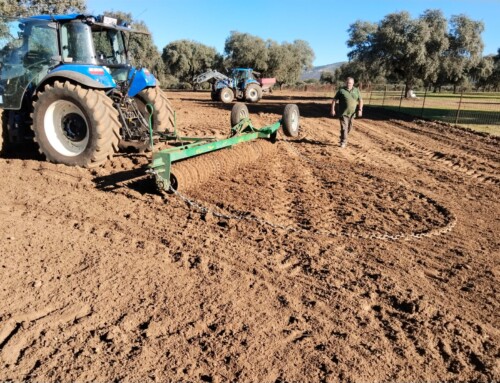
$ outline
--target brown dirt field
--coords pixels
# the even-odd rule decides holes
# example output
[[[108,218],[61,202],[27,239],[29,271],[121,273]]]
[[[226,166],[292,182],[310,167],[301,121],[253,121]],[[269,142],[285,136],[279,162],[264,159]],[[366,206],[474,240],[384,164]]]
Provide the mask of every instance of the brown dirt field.
[[[295,102],[300,107],[302,132],[297,139],[280,141],[266,149],[262,159],[230,172],[219,172],[203,185],[185,192],[188,198],[209,209],[208,213],[188,204],[177,196],[157,194],[152,181],[144,176],[148,154],[121,154],[102,168],[91,170],[46,163],[28,152],[0,160],[0,282],[0,381],[136,381],[251,382],[500,381],[499,285],[500,269],[500,139],[430,122],[403,120],[366,109],[364,118],[357,120],[347,149],[337,148],[339,122],[328,117],[329,99],[302,94],[295,98],[277,92],[249,108],[255,126],[270,124],[278,120],[286,103]],[[211,102],[208,93],[172,92],[168,94],[175,108],[180,131],[185,134],[225,136],[229,129],[230,107]]]

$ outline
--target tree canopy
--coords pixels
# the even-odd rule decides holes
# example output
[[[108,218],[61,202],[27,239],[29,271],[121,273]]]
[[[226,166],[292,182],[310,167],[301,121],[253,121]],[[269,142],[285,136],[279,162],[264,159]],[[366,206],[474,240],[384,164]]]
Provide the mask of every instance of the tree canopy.
[[[426,84],[435,84],[446,83],[459,84],[471,75],[471,70],[480,63],[483,46],[481,35],[485,27],[482,22],[472,20],[464,15],[452,16],[449,23],[440,10],[427,10],[420,17],[413,19],[408,12],[400,12],[388,14],[378,23],[371,23],[363,21],[357,21],[351,25],[348,31],[349,37],[347,44],[352,49],[349,53],[352,69],[365,68],[368,78],[373,79],[381,75],[391,80],[402,81],[406,84],[407,95],[418,81],[422,81]]]
[[[216,49],[194,41],[188,40],[178,40],[168,44],[163,49],[162,58],[166,68],[167,73],[173,76],[183,82],[192,83],[194,76],[203,72],[209,68],[218,68],[222,60],[221,56],[217,53]]]
[[[86,9],[86,0],[0,0],[0,14],[4,16],[29,16],[39,14],[54,14],[75,13],[84,12]]]

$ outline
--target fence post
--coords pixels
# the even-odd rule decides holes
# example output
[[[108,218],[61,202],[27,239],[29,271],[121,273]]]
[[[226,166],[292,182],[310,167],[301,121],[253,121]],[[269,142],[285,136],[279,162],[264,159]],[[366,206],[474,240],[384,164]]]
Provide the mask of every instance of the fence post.
[[[385,104],[386,93],[387,89],[387,85],[385,85],[383,97],[383,101],[382,106],[383,108]]]
[[[456,125],[458,125],[458,123],[460,112],[461,106],[463,95],[463,89],[462,89],[460,98],[458,107],[456,115],[455,124]]]
[[[400,97],[400,101],[398,111],[399,112],[401,108],[402,101],[405,89],[403,86],[402,91]]]
[[[422,106],[421,111],[421,116],[419,117],[423,118],[423,116],[425,104],[427,92],[427,87],[426,85],[425,90],[424,97]]]

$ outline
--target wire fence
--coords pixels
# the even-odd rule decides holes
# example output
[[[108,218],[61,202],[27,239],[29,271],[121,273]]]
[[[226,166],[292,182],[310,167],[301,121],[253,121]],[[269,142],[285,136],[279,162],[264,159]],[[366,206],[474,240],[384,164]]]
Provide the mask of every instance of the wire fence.
[[[500,93],[484,92],[435,93],[426,89],[410,93],[410,97],[406,97],[404,85],[383,85],[381,86],[373,86],[362,93],[366,105],[381,107],[411,115],[425,119],[438,120],[452,124],[500,135]]]
[[[426,89],[421,89],[413,92],[411,97],[405,97],[405,87],[401,84],[373,84],[368,87],[364,87],[361,91],[365,104],[407,114],[424,119],[437,120],[493,134],[500,135],[500,93],[490,92],[468,92],[462,91],[455,93],[448,91],[435,93]],[[299,91],[310,92],[319,92],[332,98],[336,90],[334,85],[305,84]]]

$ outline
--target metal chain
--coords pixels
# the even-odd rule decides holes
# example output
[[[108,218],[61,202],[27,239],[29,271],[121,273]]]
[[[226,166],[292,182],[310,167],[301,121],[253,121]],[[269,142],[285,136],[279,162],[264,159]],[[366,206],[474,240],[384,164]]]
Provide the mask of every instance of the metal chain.
[[[447,218],[447,223],[445,226],[427,231],[396,234],[384,233],[367,233],[360,233],[333,232],[324,230],[314,230],[312,234],[330,237],[345,237],[357,239],[398,240],[409,240],[413,238],[419,239],[421,238],[435,236],[450,232],[456,226],[456,219],[450,214]],[[170,191],[189,206],[199,211],[203,214],[211,214],[216,217],[229,220],[248,221],[252,221],[262,225],[268,226],[273,228],[296,233],[302,232],[311,234],[310,230],[289,225],[278,224],[261,218],[242,213],[238,214],[234,214],[222,213],[206,206],[205,206],[174,189],[170,185]],[[429,202],[433,200],[427,199]]]
[[[446,208],[435,201],[419,192],[414,191],[423,199],[443,212],[446,220],[446,225],[441,227],[420,232],[402,233],[396,234],[373,232],[355,233],[339,232],[335,232],[323,230],[314,230],[311,234],[331,237],[346,237],[354,239],[365,239],[388,240],[398,241],[399,240],[409,240],[441,235],[452,231],[455,226],[457,221],[453,214]],[[244,213],[236,214],[222,213],[216,210],[203,205],[176,190],[170,184],[169,191],[175,195],[188,205],[204,214],[211,214],[216,217],[229,220],[248,221],[255,222],[259,224],[286,231],[297,233],[301,232],[310,234],[311,230],[295,226],[278,224],[261,218]],[[326,168],[334,166],[320,163],[312,160],[302,154],[293,146],[289,140],[280,133],[280,137],[297,156],[303,159],[307,162],[316,166]]]

